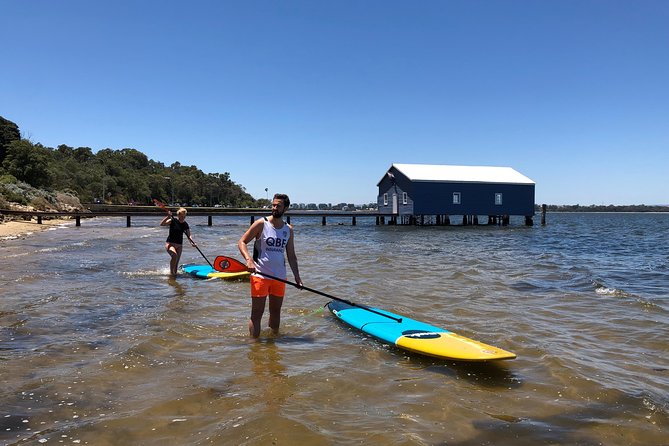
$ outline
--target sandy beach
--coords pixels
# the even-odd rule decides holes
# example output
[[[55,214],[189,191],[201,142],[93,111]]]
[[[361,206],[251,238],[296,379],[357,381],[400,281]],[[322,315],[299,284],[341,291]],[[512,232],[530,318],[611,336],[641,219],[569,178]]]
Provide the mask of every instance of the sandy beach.
[[[18,221],[18,220],[7,221],[0,223],[0,241],[20,238],[24,238],[37,232],[46,230],[52,227],[64,224],[73,223],[73,220],[69,219],[43,219],[42,224],[38,224],[36,220],[27,221],[25,220]]]

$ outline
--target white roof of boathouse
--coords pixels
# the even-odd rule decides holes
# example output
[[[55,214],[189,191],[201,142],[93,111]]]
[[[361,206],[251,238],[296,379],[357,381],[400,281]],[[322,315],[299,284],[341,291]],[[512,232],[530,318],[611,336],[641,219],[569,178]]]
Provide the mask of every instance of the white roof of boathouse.
[[[428,164],[394,164],[390,167],[394,167],[412,181],[429,182],[453,182],[486,183],[525,184],[535,184],[534,181],[510,167],[478,166],[432,165]]]

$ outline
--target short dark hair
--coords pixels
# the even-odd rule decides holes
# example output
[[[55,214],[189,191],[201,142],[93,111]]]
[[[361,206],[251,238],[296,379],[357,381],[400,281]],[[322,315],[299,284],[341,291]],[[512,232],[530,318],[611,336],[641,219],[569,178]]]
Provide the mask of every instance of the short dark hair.
[[[273,199],[280,199],[283,201],[284,205],[285,208],[289,208],[290,204],[290,200],[288,196],[289,195],[283,194],[278,193],[274,195]]]

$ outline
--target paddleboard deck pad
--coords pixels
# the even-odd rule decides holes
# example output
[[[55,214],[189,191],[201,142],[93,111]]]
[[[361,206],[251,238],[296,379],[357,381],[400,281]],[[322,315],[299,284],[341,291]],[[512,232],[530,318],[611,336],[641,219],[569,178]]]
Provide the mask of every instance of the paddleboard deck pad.
[[[330,311],[340,320],[346,324],[363,332],[381,341],[408,351],[441,359],[476,362],[511,359],[517,358],[515,354],[465,337],[444,329],[376,308],[369,308],[375,311],[399,320],[400,322],[369,311],[362,308],[338,301],[332,301],[327,304]]]
[[[238,272],[220,272],[216,270],[209,265],[189,264],[183,264],[178,268],[183,272],[197,278],[204,279],[212,279],[216,278],[224,280],[248,280],[250,274],[248,271]]]

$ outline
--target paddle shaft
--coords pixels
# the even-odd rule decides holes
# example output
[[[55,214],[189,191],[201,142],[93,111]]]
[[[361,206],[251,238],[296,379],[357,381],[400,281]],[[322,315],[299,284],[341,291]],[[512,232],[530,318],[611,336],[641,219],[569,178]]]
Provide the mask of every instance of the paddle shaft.
[[[275,280],[294,286],[299,289],[303,289],[322,296],[351,305],[393,320],[400,323],[402,322],[402,318],[396,318],[380,312],[366,306],[355,303],[308,287],[297,285],[299,284],[265,273],[255,271],[256,273]],[[248,270],[245,264],[234,258],[226,256],[218,256],[214,262],[214,269],[224,272],[232,266],[233,264],[241,270]],[[224,262],[224,266],[220,264]]]
[[[169,210],[166,206],[166,205],[159,201],[160,200],[154,199],[153,200],[154,204],[158,206],[164,210],[169,214],[170,211]]]
[[[193,245],[207,262],[213,269],[214,267],[210,261],[208,259],[202,252],[198,246],[196,245],[198,244],[193,244]]]
[[[366,306],[349,301],[326,293],[321,291],[304,286],[301,286],[294,282],[279,278],[275,276],[257,271],[255,272],[268,278],[282,282],[296,287],[299,289],[303,289],[316,294],[338,301],[345,303],[352,306],[357,307],[376,314],[393,320],[400,323],[402,322],[402,318],[396,318],[386,314],[380,312]]]

